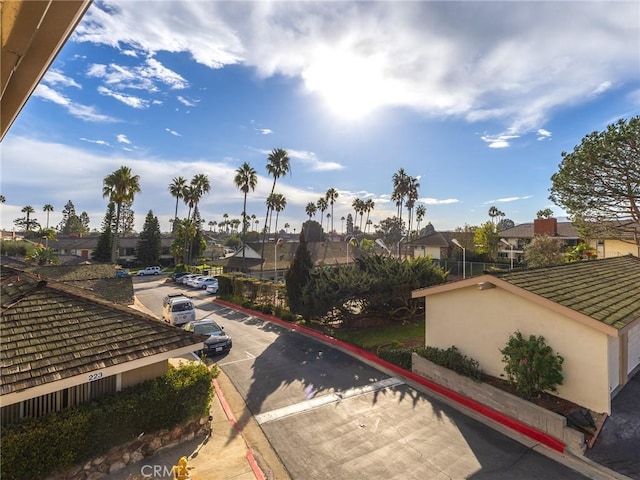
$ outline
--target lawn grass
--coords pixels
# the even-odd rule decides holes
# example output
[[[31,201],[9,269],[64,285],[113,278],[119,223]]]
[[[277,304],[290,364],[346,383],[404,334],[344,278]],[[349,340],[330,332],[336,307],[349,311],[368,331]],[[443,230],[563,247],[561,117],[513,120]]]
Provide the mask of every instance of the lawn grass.
[[[355,330],[346,330],[336,329],[330,334],[340,340],[368,350],[372,350],[381,345],[391,343],[399,346],[417,339],[424,337],[425,329],[425,322],[424,319],[415,324],[378,326],[374,326]]]

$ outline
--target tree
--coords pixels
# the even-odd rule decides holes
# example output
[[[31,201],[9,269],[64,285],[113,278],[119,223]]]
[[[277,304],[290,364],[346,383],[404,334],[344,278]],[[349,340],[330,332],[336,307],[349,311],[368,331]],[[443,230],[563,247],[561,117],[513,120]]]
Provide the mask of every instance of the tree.
[[[324,197],[320,197],[316,203],[317,208],[321,213],[320,217],[320,221],[321,227],[323,224],[324,213],[328,207],[328,203],[326,199]]]
[[[49,225],[50,213],[54,211],[54,207],[50,204],[47,204],[43,206],[43,211],[46,212],[47,218],[46,223],[46,227],[47,231],[49,229]]]
[[[273,182],[270,195],[274,194],[277,179],[287,174],[291,173],[290,159],[285,149],[277,148],[272,150],[267,159],[266,169],[269,175],[273,177]],[[264,258],[264,253],[267,231],[263,231],[261,257]],[[270,223],[269,216],[271,212],[267,204],[267,211],[265,221],[265,229]],[[261,265],[261,273],[264,263],[264,261]]]
[[[502,218],[504,219],[501,219],[497,226],[497,231],[501,231],[512,228],[515,226],[515,222],[513,220],[506,218]]]
[[[334,211],[333,207],[335,202],[339,196],[339,195],[338,191],[334,188],[330,188],[326,191],[325,198],[327,202],[328,202],[331,208],[331,226],[330,233],[333,233],[334,231],[333,221],[334,215],[333,216]]]
[[[474,234],[473,241],[476,246],[477,252],[484,255],[489,259],[494,259],[497,255],[500,238],[499,234],[496,231],[496,225],[491,221],[489,221],[482,224],[482,225],[475,229]]]
[[[392,179],[393,190],[392,193],[391,198],[396,204],[398,212],[398,218],[402,221],[402,209],[404,202],[404,198],[407,194],[408,189],[409,177],[405,172],[404,168],[400,168],[397,172],[393,174]]]
[[[640,115],[627,120],[621,119],[616,124],[611,124],[602,132],[594,132],[584,137],[579,145],[570,153],[562,152],[558,172],[551,176],[552,184],[549,198],[556,204],[565,209],[581,232],[583,237],[592,238],[608,233],[621,237],[633,238],[633,242],[640,247]]]
[[[310,221],[315,214],[317,210],[316,204],[314,202],[310,202],[306,204],[305,211],[308,216]]]
[[[109,202],[107,208],[102,224],[102,232],[98,240],[96,248],[92,253],[92,259],[101,262],[109,262],[111,258],[112,245],[113,239],[113,229],[115,225],[115,206],[113,202]]]
[[[501,212],[497,207],[493,206],[491,206],[488,211],[488,214],[490,218],[491,223],[493,223],[497,228],[497,226],[500,221],[500,217],[504,217],[504,212]]]
[[[37,220],[31,218],[31,216],[35,211],[32,206],[28,205],[21,209],[21,212],[26,214],[26,216],[14,220],[14,224],[18,227],[24,229],[27,236],[31,230],[41,228]]]
[[[257,184],[257,173],[255,169],[250,166],[248,162],[244,162],[241,167],[236,170],[236,174],[234,178],[234,183],[243,193],[243,212],[242,210],[243,218],[243,234],[242,238],[243,242],[246,242],[247,219],[246,211],[247,195],[249,190],[254,191]],[[243,244],[243,271],[246,271],[246,266],[245,249]]]
[[[380,237],[387,246],[396,245],[401,240],[405,226],[403,221],[398,217],[390,217],[380,221],[376,229],[376,236]]]
[[[303,223],[301,233],[304,231],[306,238],[306,242],[318,242],[323,241],[324,237],[322,226],[318,222],[314,220],[309,220]]]
[[[366,230],[366,226],[371,224],[370,221],[370,215],[371,211],[373,211],[375,206],[375,202],[371,199],[366,199],[368,200],[364,201],[363,208],[364,212],[368,213],[367,214],[367,219],[365,223],[365,232]]]
[[[0,203],[4,204],[5,202],[6,204],[6,199],[4,195],[0,195]]]
[[[69,199],[62,212],[62,219],[58,227],[59,232],[64,235],[79,234],[85,234],[88,230],[88,224],[86,229],[83,223],[83,221],[76,213],[75,207],[72,201]],[[82,217],[86,220],[89,219],[85,212],[83,212],[86,217]]]
[[[286,208],[287,202],[286,198],[282,194],[276,193],[271,196],[275,197],[273,199],[272,211],[276,211],[276,219],[274,229],[276,236],[277,236],[278,229],[277,229],[279,214],[281,212]]]
[[[103,198],[107,198],[115,204],[116,208],[116,226],[114,232],[114,239],[112,249],[111,262],[115,263],[117,258],[118,248],[118,229],[121,219],[121,209],[124,202],[133,202],[136,193],[140,192],[139,175],[132,175],[130,167],[122,166],[117,170],[106,176],[103,180]]]
[[[564,379],[562,372],[563,357],[553,352],[552,348],[546,344],[544,337],[531,335],[526,339],[521,332],[517,331],[509,337],[509,339],[505,347],[499,351],[503,356],[502,360],[505,365],[505,371],[508,381],[512,383],[520,393],[530,398],[544,391],[557,392],[557,386],[562,384]]]
[[[143,228],[136,245],[136,256],[139,263],[147,265],[154,265],[158,263],[161,253],[161,233],[158,218],[153,215],[153,211],[149,210],[148,214],[147,214]]]
[[[174,232],[177,227],[178,213],[178,207],[179,199],[183,198],[185,186],[187,185],[187,181],[184,177],[180,176],[174,178],[169,186],[169,191],[172,196],[176,198],[175,210],[174,217],[173,227],[172,229]]]
[[[305,314],[305,307],[302,296],[302,291],[309,281],[313,264],[310,253],[308,249],[304,226],[299,237],[299,244],[296,250],[294,258],[285,275],[287,297],[289,307],[292,313],[297,314]]]
[[[546,219],[553,218],[553,213],[552,209],[548,208],[547,208],[539,210],[536,214],[536,218],[539,219]]]
[[[21,209],[21,212],[26,214],[25,229],[27,232],[31,230],[31,226],[30,215],[35,213],[35,209],[32,206],[28,205]]]
[[[420,236],[420,225],[426,214],[426,207],[423,205],[419,205],[416,209],[416,217],[418,236]]]
[[[558,239],[547,235],[536,235],[530,243],[524,247],[524,257],[525,261],[529,267],[545,267],[564,264],[564,257],[561,251],[561,246]]]
[[[25,257],[25,261],[31,263],[36,263],[40,266],[51,264],[58,264],[59,260],[56,254],[52,248],[45,248],[42,244],[38,244],[31,248]]]

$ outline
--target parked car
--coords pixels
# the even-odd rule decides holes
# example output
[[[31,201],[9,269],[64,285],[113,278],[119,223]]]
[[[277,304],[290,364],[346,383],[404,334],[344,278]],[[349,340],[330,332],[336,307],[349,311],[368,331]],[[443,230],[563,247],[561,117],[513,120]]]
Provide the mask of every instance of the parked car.
[[[175,282],[178,282],[183,276],[190,274],[187,272],[174,272],[171,276],[170,278]]]
[[[194,278],[199,275],[193,274],[188,274],[183,276],[177,281],[185,285],[187,285],[187,283],[190,279]]]
[[[156,275],[160,273],[161,268],[158,266],[150,266],[140,270],[136,273],[137,276]]]
[[[213,284],[217,285],[219,283],[218,282],[217,278],[208,276],[199,279],[195,279],[192,283],[194,288],[202,289],[206,289],[209,285]]]
[[[198,275],[194,277],[187,280],[186,284],[190,287],[195,288],[196,284],[196,282],[206,277],[206,275]]]
[[[210,294],[215,294],[218,292],[219,288],[219,284],[217,280],[217,278],[215,283],[210,283],[210,284],[206,286],[206,292]]]
[[[130,272],[126,270],[122,269],[118,269],[117,271],[116,269],[115,276],[117,278],[125,278],[131,276]]]
[[[209,339],[204,342],[204,353],[206,354],[210,353],[217,354],[230,351],[232,344],[232,340],[230,336],[224,333],[224,328],[220,326],[214,321],[209,319],[201,320],[189,322],[184,326],[184,330],[198,334],[209,335]]]

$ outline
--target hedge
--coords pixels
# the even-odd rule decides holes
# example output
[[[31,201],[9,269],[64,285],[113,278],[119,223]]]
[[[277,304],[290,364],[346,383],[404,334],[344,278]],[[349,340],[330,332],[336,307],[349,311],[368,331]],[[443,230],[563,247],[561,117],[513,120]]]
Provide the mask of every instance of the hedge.
[[[210,402],[213,394],[212,381],[217,375],[217,370],[193,362],[176,368],[171,366],[165,375],[142,383],[94,401],[34,419],[27,419],[2,428],[2,453],[0,463],[3,480],[37,480],[70,468],[77,464],[104,453],[114,447],[132,440],[141,434],[172,428],[208,414]]]

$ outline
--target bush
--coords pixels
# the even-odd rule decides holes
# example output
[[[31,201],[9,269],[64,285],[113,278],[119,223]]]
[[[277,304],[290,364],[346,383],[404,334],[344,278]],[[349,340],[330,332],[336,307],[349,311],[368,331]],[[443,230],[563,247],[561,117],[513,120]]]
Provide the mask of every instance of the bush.
[[[483,375],[477,361],[466,356],[459,352],[454,345],[445,350],[433,347],[424,347],[402,348],[384,350],[378,351],[378,356],[387,361],[407,370],[411,370],[412,366],[412,353],[415,353],[438,365],[449,369],[457,373],[480,381]]]
[[[29,419],[4,427],[2,433],[2,453],[0,466],[4,480],[40,479],[104,453],[113,447],[135,439],[142,432],[153,432],[164,429],[169,429],[208,414],[209,406],[213,393],[211,382],[217,375],[217,369],[209,370],[205,365],[193,363],[176,368],[170,367],[166,375],[142,383],[92,402],[34,419]]]
[[[557,386],[562,384],[564,378],[562,373],[563,357],[554,353],[551,347],[547,345],[544,337],[531,335],[525,339],[521,333],[517,331],[510,336],[506,346],[499,351],[503,354],[503,360],[508,381],[516,387],[517,391],[527,397],[531,397],[545,390],[556,392]]]

